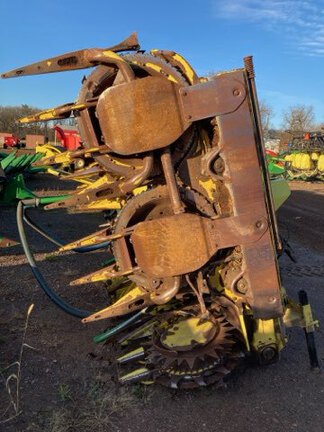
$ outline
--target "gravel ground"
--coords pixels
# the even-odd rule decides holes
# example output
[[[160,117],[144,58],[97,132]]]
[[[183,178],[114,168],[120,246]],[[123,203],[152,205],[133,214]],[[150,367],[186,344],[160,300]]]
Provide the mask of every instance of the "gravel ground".
[[[29,345],[24,348],[19,395],[21,414],[10,422],[0,425],[0,430],[5,432],[44,431],[56,432],[71,431],[85,432],[94,430],[101,431],[143,432],[192,431],[203,430],[227,432],[249,431],[254,432],[322,432],[324,421],[324,376],[310,371],[303,331],[298,329],[289,331],[289,343],[283,351],[279,362],[267,367],[246,367],[233,375],[225,389],[207,388],[189,392],[177,392],[157,386],[120,388],[115,382],[115,371],[108,348],[93,345],[92,337],[104,329],[100,322],[87,326],[57,309],[40,290],[29,269],[20,246],[3,251],[0,257],[1,273],[0,277],[1,299],[0,328],[0,364],[2,368],[16,361],[19,357],[27,309],[32,302],[35,306],[30,316],[25,342]],[[300,288],[307,289],[315,317],[324,322],[324,290],[323,286],[324,250],[323,215],[324,185],[316,184],[294,183],[292,196],[278,214],[282,233],[287,236],[298,262],[293,264],[286,255],[280,259],[283,282],[290,296],[296,299]],[[70,280],[94,270],[107,256],[103,253],[81,255],[67,254],[62,257],[53,256],[53,247],[33,234],[30,238],[45,276],[64,297],[85,308],[96,309],[105,303],[105,294],[101,286],[73,287],[68,286]],[[49,215],[33,214],[35,219],[52,230],[59,231],[62,238],[71,240],[93,232],[102,221],[102,215],[72,215],[54,212]],[[1,232],[5,228],[8,236],[17,237],[14,219],[14,209],[1,209]],[[322,329],[316,333],[319,357],[324,361],[324,334]],[[0,406],[2,413],[8,403],[8,394],[3,381],[0,385]]]

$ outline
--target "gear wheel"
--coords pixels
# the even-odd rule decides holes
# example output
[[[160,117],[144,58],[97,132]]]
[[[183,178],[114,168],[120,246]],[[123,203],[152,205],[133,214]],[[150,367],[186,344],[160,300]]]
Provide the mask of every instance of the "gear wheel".
[[[147,369],[152,371],[151,377],[159,384],[176,389],[187,389],[216,383],[220,386],[224,385],[223,378],[237,366],[243,356],[242,335],[238,325],[233,322],[231,310],[227,318],[227,309],[215,302],[209,306],[209,317],[202,317],[198,305],[190,306],[181,310],[166,313],[158,318],[152,329],[151,341],[146,342],[144,361]]]

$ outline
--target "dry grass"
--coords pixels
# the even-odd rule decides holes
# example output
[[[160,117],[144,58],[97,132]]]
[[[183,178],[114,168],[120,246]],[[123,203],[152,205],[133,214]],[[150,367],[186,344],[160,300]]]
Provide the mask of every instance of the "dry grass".
[[[86,432],[95,430],[97,432],[105,432],[113,430],[118,430],[118,419],[127,411],[136,409],[136,399],[126,388],[115,388],[113,393],[100,388],[98,389],[91,389],[87,396],[84,400],[74,399],[72,394],[68,394],[73,399],[59,409],[53,412],[50,418],[48,426],[46,429],[49,432]]]
[[[23,334],[18,360],[6,367],[1,370],[1,377],[3,381],[7,393],[8,401],[7,407],[0,413],[1,418],[0,425],[7,423],[14,419],[21,414],[20,405],[20,389],[22,374],[22,365],[23,355],[25,347],[33,349],[34,348],[26,343],[26,337],[29,320],[32,311],[34,307],[34,304],[31,304],[28,309],[25,320]]]
[[[111,382],[107,383],[106,378],[98,374],[92,384],[83,383],[80,389],[65,383],[60,384],[57,389],[59,402],[59,406],[44,415],[44,412],[32,420],[26,430],[30,430],[34,432],[40,432],[45,430],[49,432],[87,432],[95,430],[97,432],[118,431],[120,423],[120,419],[130,413],[134,414],[150,397],[150,391],[146,386],[136,385],[129,387],[121,387]],[[26,339],[29,320],[34,304],[28,309],[23,328],[23,333],[18,360],[0,370],[0,374],[8,401],[7,405],[0,413],[0,431],[3,424],[13,421],[21,414],[20,402],[21,396],[20,390],[23,370],[23,355],[26,348],[35,349],[26,343]]]

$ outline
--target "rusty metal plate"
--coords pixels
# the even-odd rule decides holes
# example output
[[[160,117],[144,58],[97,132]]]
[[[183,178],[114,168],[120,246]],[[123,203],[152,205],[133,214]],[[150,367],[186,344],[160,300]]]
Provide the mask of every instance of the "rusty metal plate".
[[[144,272],[153,277],[167,277],[184,274],[195,270],[203,266],[209,259],[215,251],[209,250],[211,245],[206,242],[204,226],[204,219],[196,215],[190,214],[182,214],[144,222],[137,225],[131,238],[134,246],[137,263]]]
[[[115,152],[122,155],[127,155],[149,151],[165,147],[178,139],[191,123],[183,122],[179,108],[178,99],[178,93],[180,86],[164,78],[158,77],[147,77],[109,88],[100,95],[97,107],[97,114],[106,144]]]
[[[184,120],[191,121],[195,121],[226,114],[233,112],[242,104],[246,96],[244,81],[236,79],[233,80],[231,73],[216,76],[213,80],[207,82],[183,88],[180,91],[180,97],[182,108],[182,113]]]
[[[138,266],[146,273],[153,277],[167,277],[185,274],[197,270],[207,263],[218,250],[242,244],[250,244],[258,241],[268,229],[267,221],[263,219],[255,219],[255,216],[247,215],[212,220],[192,214],[185,213],[140,223],[136,226],[131,237]]]

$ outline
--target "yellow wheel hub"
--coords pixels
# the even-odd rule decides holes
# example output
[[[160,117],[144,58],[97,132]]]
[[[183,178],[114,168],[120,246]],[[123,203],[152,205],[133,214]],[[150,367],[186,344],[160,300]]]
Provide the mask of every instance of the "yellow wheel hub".
[[[206,345],[209,341],[215,337],[217,331],[217,327],[212,321],[203,321],[198,317],[193,317],[174,324],[173,326],[169,328],[166,335],[161,338],[161,342],[164,347],[168,349],[174,349],[178,351],[186,351],[198,345]]]

